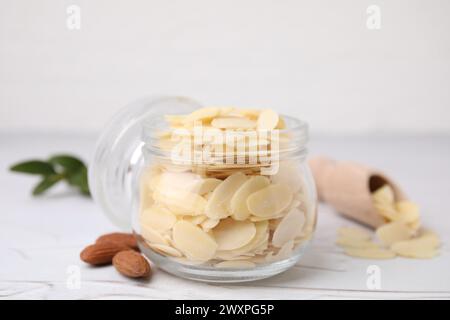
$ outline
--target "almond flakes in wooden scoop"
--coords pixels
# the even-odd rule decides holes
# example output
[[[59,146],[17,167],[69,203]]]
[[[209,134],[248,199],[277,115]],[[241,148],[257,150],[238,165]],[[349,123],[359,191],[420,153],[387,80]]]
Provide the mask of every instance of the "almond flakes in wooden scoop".
[[[360,164],[346,161],[337,161],[324,157],[314,157],[309,162],[316,182],[319,198],[330,205],[337,211],[347,217],[374,229],[379,242],[372,241],[372,234],[360,228],[345,227],[338,230],[338,237],[335,243],[343,248],[346,254],[356,257],[371,259],[388,259],[397,256],[422,259],[435,257],[439,254],[438,249],[440,242],[438,236],[430,231],[425,231],[421,228],[420,213],[419,207],[408,199],[399,186],[383,173],[379,171]]]

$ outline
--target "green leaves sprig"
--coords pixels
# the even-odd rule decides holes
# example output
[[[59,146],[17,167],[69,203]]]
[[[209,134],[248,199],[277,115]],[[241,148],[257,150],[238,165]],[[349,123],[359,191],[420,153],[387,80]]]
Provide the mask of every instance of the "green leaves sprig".
[[[90,192],[88,187],[87,168],[83,161],[76,157],[62,154],[50,157],[47,161],[43,160],[31,160],[18,163],[10,167],[10,171],[35,175],[40,175],[42,178],[40,182],[35,186],[32,193],[36,196],[42,194],[60,181],[66,181],[69,185],[77,188],[83,194],[89,196]]]

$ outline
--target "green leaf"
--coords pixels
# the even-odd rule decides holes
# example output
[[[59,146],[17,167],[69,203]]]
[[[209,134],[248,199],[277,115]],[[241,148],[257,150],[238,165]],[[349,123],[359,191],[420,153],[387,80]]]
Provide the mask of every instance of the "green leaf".
[[[55,175],[51,175],[44,177],[44,178],[38,185],[37,184],[33,190],[33,195],[38,196],[36,195],[40,195],[53,186],[58,182],[62,180],[64,178],[60,175],[53,174]]]
[[[33,195],[39,195],[43,193],[60,181],[65,180],[70,185],[79,189],[82,194],[90,195],[88,183],[87,168],[83,161],[78,158],[77,157],[65,154],[58,154],[51,157],[48,161],[32,160],[19,163],[11,166],[10,171],[32,174],[41,175],[44,177],[41,181],[33,190]]]
[[[63,168],[65,172],[69,173],[73,173],[78,171],[82,168],[85,167],[84,162],[79,159],[73,156],[67,155],[55,155],[50,158],[48,161],[54,165],[59,166]]]
[[[27,161],[16,164],[10,167],[11,171],[23,173],[32,174],[46,175],[55,174],[55,171],[51,163],[45,162],[46,161],[34,160],[29,160],[31,161]]]
[[[67,177],[67,180],[70,185],[78,187],[81,192],[86,195],[90,195],[89,187],[88,184],[88,180],[87,169],[84,165],[80,170],[72,174]]]

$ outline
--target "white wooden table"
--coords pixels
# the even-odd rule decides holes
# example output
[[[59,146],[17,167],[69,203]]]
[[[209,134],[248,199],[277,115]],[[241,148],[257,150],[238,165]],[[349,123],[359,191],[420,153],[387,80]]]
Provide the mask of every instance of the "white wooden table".
[[[376,261],[355,259],[342,254],[340,249],[334,245],[335,231],[338,226],[352,224],[324,205],[320,206],[318,227],[314,242],[302,260],[295,267],[280,275],[264,280],[247,283],[221,285],[202,283],[177,278],[155,268],[153,276],[149,281],[135,281],[122,277],[112,267],[92,268],[79,261],[79,251],[99,235],[116,229],[90,199],[81,197],[62,186],[41,198],[30,197],[31,186],[37,181],[32,177],[11,173],[6,170],[13,162],[34,157],[45,157],[52,153],[64,151],[77,154],[88,159],[94,146],[95,136],[68,134],[33,134],[0,132],[0,299],[185,299],[257,299],[404,298],[408,299],[425,298],[450,298],[450,253],[447,246],[450,232],[450,212],[448,206],[450,191],[450,137],[370,137],[312,138],[310,154],[328,154],[340,159],[357,160],[383,169],[401,184],[408,194],[422,206],[424,224],[436,230],[441,236],[444,243],[440,257],[432,260],[412,260],[400,258]],[[367,288],[367,268],[371,265],[379,266],[381,273],[381,290]],[[80,288],[75,282],[79,270]]]

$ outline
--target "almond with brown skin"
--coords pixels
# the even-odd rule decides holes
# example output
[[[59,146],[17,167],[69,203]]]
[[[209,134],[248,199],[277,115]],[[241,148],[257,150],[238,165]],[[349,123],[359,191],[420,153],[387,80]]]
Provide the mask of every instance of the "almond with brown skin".
[[[139,250],[138,247],[136,238],[133,234],[129,233],[125,233],[115,232],[116,233],[111,233],[100,236],[96,241],[96,243],[112,242],[121,244],[135,250]]]
[[[150,264],[148,262],[141,254],[135,251],[131,250],[125,250],[127,251],[122,251],[116,254],[113,259],[113,264],[119,273],[128,277],[135,278],[145,278],[149,276],[151,272]]]
[[[102,242],[91,245],[87,246],[80,254],[81,260],[92,265],[99,265],[110,264],[113,258],[118,252],[130,249],[125,245],[114,242]]]

